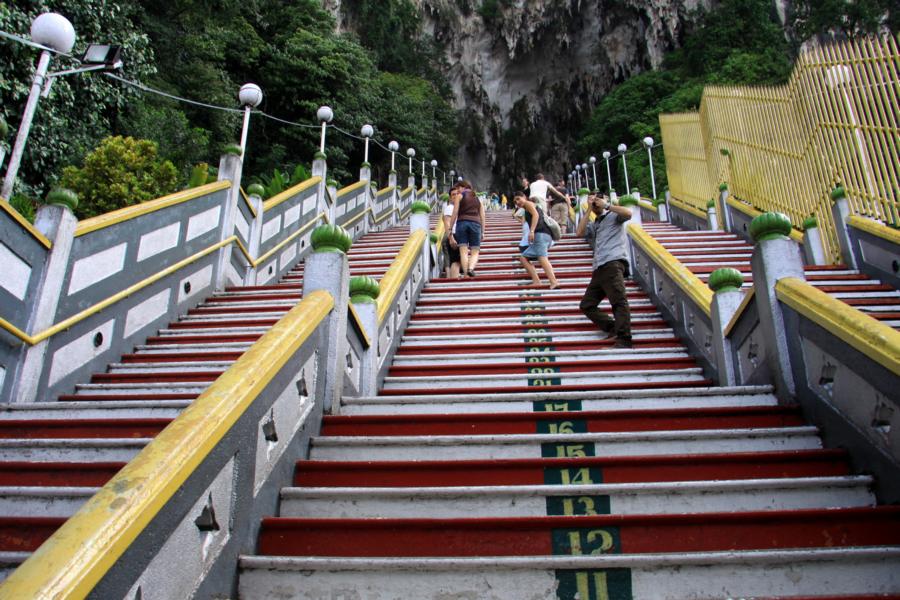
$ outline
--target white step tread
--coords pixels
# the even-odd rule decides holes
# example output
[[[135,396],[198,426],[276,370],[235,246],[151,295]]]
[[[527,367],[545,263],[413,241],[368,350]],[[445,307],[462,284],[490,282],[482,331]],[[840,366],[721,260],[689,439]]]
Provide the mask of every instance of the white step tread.
[[[339,598],[443,600],[451,599],[506,600],[544,600],[557,597],[559,570],[582,572],[589,578],[595,570],[628,569],[632,597],[663,600],[706,599],[821,595],[824,590],[833,595],[868,593],[897,593],[900,589],[900,546],[728,552],[663,553],[574,556],[532,556],[457,558],[348,558],[240,556],[239,563],[239,595],[242,600],[280,600],[284,598]]]
[[[543,445],[578,447],[593,456],[636,456],[670,454],[693,454],[776,451],[818,449],[822,447],[816,427],[774,428],[601,433],[456,436],[322,436],[311,439],[310,458],[314,460],[358,460],[363,455],[369,460],[449,460],[507,458],[541,458]]]
[[[128,438],[126,439],[68,439],[0,440],[0,461],[72,462],[126,462],[130,460],[152,440],[148,438]]]
[[[318,518],[408,518],[418,516],[425,518],[538,517],[547,515],[547,500],[554,497],[594,499],[603,495],[609,503],[609,514],[684,514],[704,512],[752,511],[875,506],[870,476],[830,477],[621,484],[387,488],[381,487],[283,488],[281,492],[280,516]]]
[[[99,487],[16,487],[2,486],[0,490],[0,517],[38,516],[43,517],[68,517],[75,513],[86,501],[98,491]]]
[[[28,403],[5,405],[0,412],[0,420],[41,419],[85,419],[102,418],[106,419],[125,418],[174,418],[191,403],[187,400],[171,400],[165,401],[151,400],[149,401],[96,401],[48,402]]]

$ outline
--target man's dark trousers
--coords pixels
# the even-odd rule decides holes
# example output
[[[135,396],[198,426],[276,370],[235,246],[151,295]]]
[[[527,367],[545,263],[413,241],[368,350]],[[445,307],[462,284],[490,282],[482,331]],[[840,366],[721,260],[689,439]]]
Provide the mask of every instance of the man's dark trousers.
[[[625,341],[631,341],[630,310],[626,295],[624,277],[626,265],[622,260],[615,260],[604,264],[594,270],[589,284],[580,303],[580,310],[594,323],[606,332],[613,332],[618,339]],[[598,306],[605,297],[609,299],[615,319],[599,310]]]

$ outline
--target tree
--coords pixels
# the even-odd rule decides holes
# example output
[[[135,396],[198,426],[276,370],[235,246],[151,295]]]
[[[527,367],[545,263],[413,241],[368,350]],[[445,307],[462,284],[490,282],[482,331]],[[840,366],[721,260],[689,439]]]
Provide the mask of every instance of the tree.
[[[176,190],[178,181],[177,172],[172,162],[158,159],[156,144],[150,141],[117,136],[104,139],[97,148],[86,156],[82,167],[65,167],[60,184],[76,192],[80,200],[76,215],[80,218],[86,218],[166,195]]]

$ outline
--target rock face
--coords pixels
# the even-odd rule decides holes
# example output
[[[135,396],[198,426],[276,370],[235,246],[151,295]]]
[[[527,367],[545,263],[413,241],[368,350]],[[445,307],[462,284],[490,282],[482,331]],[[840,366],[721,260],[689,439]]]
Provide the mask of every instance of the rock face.
[[[585,122],[591,110],[615,83],[660,64],[666,52],[676,47],[694,8],[709,6],[711,0],[414,0],[422,14],[424,32],[432,35],[445,52],[455,107],[463,111],[464,133],[457,167],[481,187],[496,186],[506,188],[522,174],[532,175],[539,168],[555,179],[568,173],[575,161],[586,158],[570,156],[580,126]],[[340,11],[340,0],[325,0],[332,10]]]

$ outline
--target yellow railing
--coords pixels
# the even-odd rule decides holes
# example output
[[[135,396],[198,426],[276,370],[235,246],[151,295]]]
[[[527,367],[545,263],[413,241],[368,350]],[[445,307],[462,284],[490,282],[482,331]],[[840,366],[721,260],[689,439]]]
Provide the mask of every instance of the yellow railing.
[[[0,599],[51,598],[81,598],[87,595],[211,452],[333,308],[333,299],[327,292],[318,291],[308,294],[283,317],[96,494],[0,586]]]
[[[777,87],[738,87],[706,86],[699,113],[660,116],[670,190],[675,197],[700,209],[716,194],[719,182],[727,182],[732,195],[760,210],[786,213],[798,229],[806,216],[815,215],[821,227],[826,253],[835,260],[840,257],[831,210],[830,191],[839,183],[844,186],[853,212],[893,225],[900,225],[900,52],[896,36],[871,39],[829,46],[805,52],[800,56],[788,83]]]
[[[423,243],[427,234],[424,230],[417,230],[411,234],[380,281],[380,291],[377,301],[377,312],[378,324],[382,323],[393,305],[394,300],[413,266],[421,254]]]

